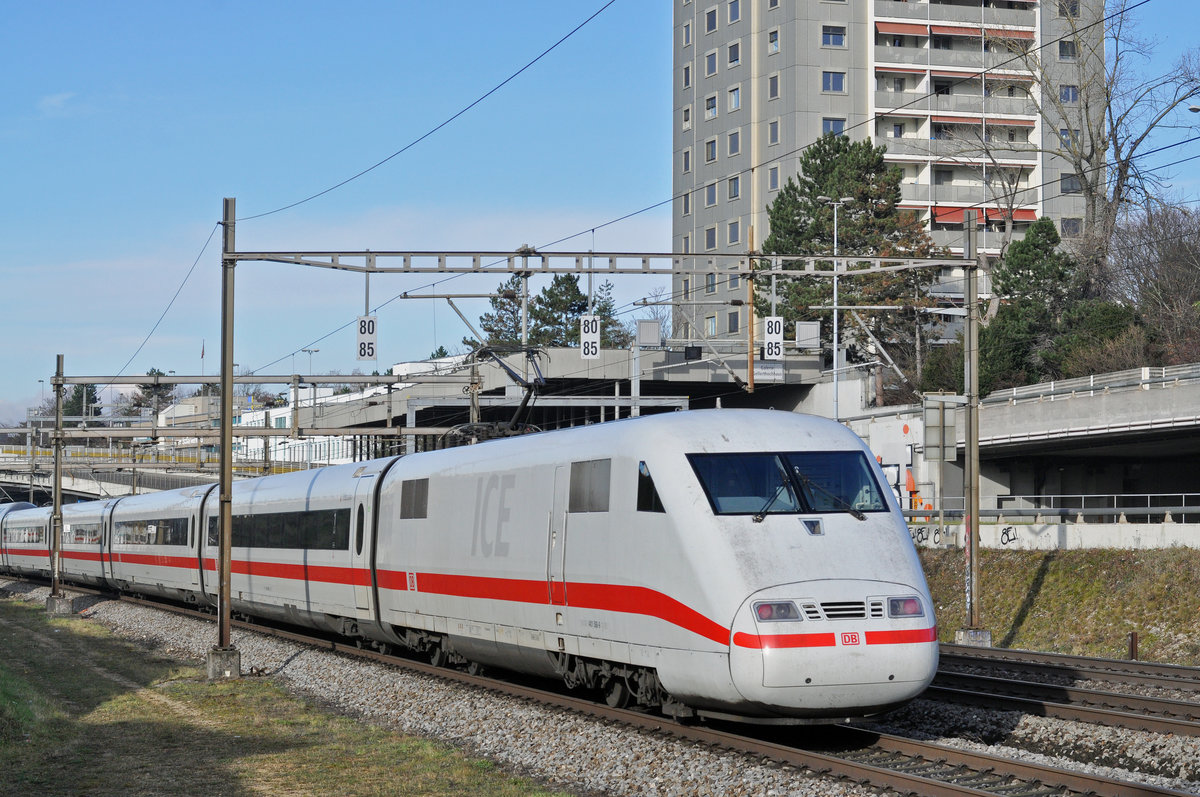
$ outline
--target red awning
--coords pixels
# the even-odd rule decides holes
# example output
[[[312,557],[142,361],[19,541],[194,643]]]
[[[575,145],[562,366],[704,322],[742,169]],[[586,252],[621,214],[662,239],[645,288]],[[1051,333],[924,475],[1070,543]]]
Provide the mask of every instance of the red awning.
[[[876,22],[876,28],[879,33],[917,36],[928,36],[928,30],[925,25],[906,23],[882,22]]]
[[[1002,126],[1006,126],[1033,127],[1036,123],[1032,120],[1025,120],[1005,118],[988,118],[988,124]]]
[[[933,221],[940,223],[964,223],[964,212],[971,208],[934,206],[933,210]],[[1014,221],[1036,221],[1037,217],[1036,209],[1014,209],[1013,214]],[[1006,217],[1006,212],[1002,208],[993,207],[980,210],[980,216],[986,216],[988,220],[1001,221]]]
[[[876,72],[893,73],[918,74],[925,74],[927,70],[923,68],[909,68],[886,66],[880,66],[876,65]]]
[[[931,33],[940,35],[981,37],[981,29],[977,27],[963,27],[939,25],[931,25],[930,28]]]
[[[933,211],[933,221],[941,223],[963,223],[964,217],[963,212],[964,208],[947,208],[934,206]]]
[[[952,124],[975,124],[977,125],[982,123],[982,117],[968,117],[946,116],[934,116],[930,119],[935,123]]]
[[[1004,29],[990,28],[985,30],[988,36],[999,38],[1008,38],[1034,40],[1035,36],[1034,32],[1030,30],[1022,30]]]
[[[935,70],[931,70],[931,75],[938,77],[947,77],[969,79],[979,77],[979,73],[967,70],[961,71]]]

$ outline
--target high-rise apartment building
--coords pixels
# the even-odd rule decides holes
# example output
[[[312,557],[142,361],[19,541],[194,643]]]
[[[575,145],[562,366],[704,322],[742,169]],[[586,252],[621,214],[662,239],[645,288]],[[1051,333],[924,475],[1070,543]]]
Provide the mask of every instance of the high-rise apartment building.
[[[997,251],[1003,239],[1004,219],[1011,213],[1016,238],[1041,215],[1055,219],[1065,239],[1081,234],[1084,213],[1076,174],[1056,151],[1065,139],[1081,136],[1078,123],[1058,122],[1054,110],[1069,112],[1103,77],[1102,24],[1091,27],[1079,16],[1099,0],[670,0],[674,3],[673,250],[698,254],[743,252],[759,247],[769,233],[766,209],[788,178],[797,175],[802,148],[828,131],[886,146],[886,159],[902,169],[902,206],[921,214],[935,243],[962,252],[964,208],[975,208],[986,221],[979,241],[985,251]],[[674,324],[679,337],[729,337],[750,323],[749,308],[713,310],[711,305],[682,305]],[[702,275],[680,273],[674,280],[674,294],[683,301],[744,295],[744,288]]]

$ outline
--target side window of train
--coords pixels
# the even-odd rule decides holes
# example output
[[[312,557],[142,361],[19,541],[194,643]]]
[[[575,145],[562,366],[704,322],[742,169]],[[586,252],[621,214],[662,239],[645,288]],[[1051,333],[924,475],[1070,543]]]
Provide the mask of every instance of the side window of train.
[[[427,517],[428,495],[428,478],[403,481],[401,487],[401,496],[400,519],[422,519]]]
[[[571,463],[570,485],[568,503],[568,513],[606,512],[609,510],[609,502],[611,467],[611,459],[601,459]]]
[[[665,509],[658,494],[648,467],[642,460],[639,464],[637,504],[637,511],[644,512],[655,512],[664,513]]]
[[[356,555],[361,555],[363,547],[364,537],[364,529],[365,511],[364,506],[360,504],[357,513],[355,543]]]
[[[213,516],[208,518],[207,546],[212,547],[219,547],[218,522],[217,517]]]

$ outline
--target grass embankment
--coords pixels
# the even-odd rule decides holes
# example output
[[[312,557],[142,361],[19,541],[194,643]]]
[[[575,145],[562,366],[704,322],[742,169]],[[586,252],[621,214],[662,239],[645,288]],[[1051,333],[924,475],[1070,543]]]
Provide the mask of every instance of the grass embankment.
[[[470,759],[455,748],[370,727],[290,697],[268,681],[255,679],[208,684],[201,669],[157,656],[111,636],[102,626],[79,619],[49,619],[40,605],[0,599],[0,795],[229,795],[384,795],[547,795],[537,784],[499,772],[491,762]]]
[[[983,627],[991,631],[994,646],[1116,658],[1127,658],[1130,631],[1139,633],[1139,659],[1200,666],[1200,549],[1169,549],[1149,551],[1094,550],[1045,552],[984,550],[981,557],[980,602]],[[962,551],[925,550],[920,553],[937,609],[941,642],[953,642],[955,631],[965,625],[965,558]]]

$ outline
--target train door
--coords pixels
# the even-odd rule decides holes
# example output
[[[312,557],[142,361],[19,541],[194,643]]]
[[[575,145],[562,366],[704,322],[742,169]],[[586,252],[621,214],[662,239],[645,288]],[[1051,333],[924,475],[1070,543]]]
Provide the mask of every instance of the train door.
[[[567,502],[569,487],[570,465],[560,465],[555,468],[553,497],[548,526],[548,557],[547,572],[550,603],[556,606],[566,606],[565,569],[565,550],[567,530]]]
[[[366,474],[356,479],[355,496],[351,520],[351,560],[353,588],[356,606],[360,617],[372,610],[372,590],[373,584],[371,554],[374,548],[373,540],[374,532],[374,497],[378,479],[375,474]]]

